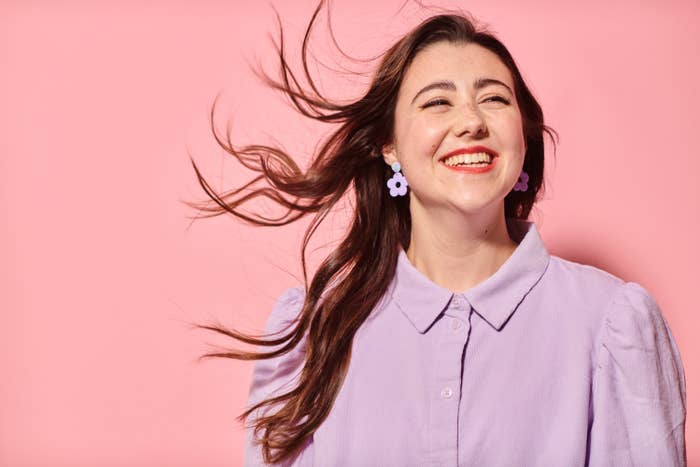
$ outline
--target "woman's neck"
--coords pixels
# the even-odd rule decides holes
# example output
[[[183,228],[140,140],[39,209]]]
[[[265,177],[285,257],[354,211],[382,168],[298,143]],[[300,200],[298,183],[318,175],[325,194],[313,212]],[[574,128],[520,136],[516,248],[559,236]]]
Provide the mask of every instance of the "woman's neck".
[[[517,244],[509,237],[502,204],[498,210],[467,217],[438,211],[424,209],[416,203],[411,203],[411,240],[406,255],[415,268],[435,283],[454,292],[463,292],[486,280],[498,270],[517,248]]]

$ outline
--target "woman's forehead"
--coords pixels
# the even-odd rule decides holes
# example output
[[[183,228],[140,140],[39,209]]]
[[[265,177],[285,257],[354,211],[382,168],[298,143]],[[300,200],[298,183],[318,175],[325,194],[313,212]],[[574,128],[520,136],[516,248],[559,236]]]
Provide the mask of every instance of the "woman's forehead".
[[[484,47],[474,43],[452,43],[443,41],[431,45],[420,51],[414,58],[406,71],[401,87],[410,90],[416,87],[425,85],[430,81],[443,79],[461,83],[470,88],[475,78],[490,78],[499,80],[504,82],[512,88],[512,78],[509,70],[496,54]]]

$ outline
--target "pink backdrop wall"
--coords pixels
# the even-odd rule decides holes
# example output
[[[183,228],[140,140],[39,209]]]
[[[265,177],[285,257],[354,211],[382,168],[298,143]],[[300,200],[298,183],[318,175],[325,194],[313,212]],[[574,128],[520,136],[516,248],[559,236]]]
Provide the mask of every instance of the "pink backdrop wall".
[[[0,178],[1,225],[0,254],[0,464],[11,466],[144,466],[241,465],[244,432],[234,419],[244,407],[253,364],[229,360],[196,362],[196,357],[210,349],[205,343],[228,343],[208,333],[190,329],[187,322],[213,319],[251,331],[260,329],[280,291],[301,281],[297,249],[304,224],[283,229],[253,229],[227,217],[191,222],[185,216],[194,214],[179,201],[204,199],[186,155],[189,150],[217,190],[243,180],[237,165],[225,159],[209,131],[208,113],[216,92],[223,92],[216,125],[222,129],[230,116],[237,143],[278,140],[296,154],[308,153],[327,128],[301,120],[278,96],[255,81],[245,62],[259,56],[274,74],[274,50],[266,35],[275,32],[274,13],[264,1],[151,2],[17,1],[0,3]],[[561,134],[556,164],[549,153],[546,195],[534,214],[551,253],[589,263],[647,287],[659,301],[684,359],[688,393],[687,437],[689,465],[700,466],[699,382],[700,366],[696,301],[700,201],[697,114],[700,103],[700,9],[697,2],[569,2],[483,0],[438,3],[468,9],[493,29],[510,48],[545,111],[546,122]],[[411,6],[397,14],[401,1],[335,1],[333,27],[345,51],[367,58],[427,14]],[[295,52],[315,1],[275,1],[285,23],[289,48]],[[353,89],[353,81],[326,74],[321,87],[336,98]],[[322,23],[314,42],[319,56],[328,57],[327,35]],[[319,246],[343,230],[341,216],[329,224]]]

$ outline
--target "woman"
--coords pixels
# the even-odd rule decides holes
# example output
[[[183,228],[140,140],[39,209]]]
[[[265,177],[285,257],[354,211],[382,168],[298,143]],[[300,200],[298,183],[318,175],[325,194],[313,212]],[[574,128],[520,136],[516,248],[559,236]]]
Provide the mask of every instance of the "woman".
[[[287,93],[303,115],[339,125],[304,173],[285,152],[265,146],[249,146],[239,150],[219,142],[269,185],[244,196],[238,190],[219,198],[199,176],[203,186],[220,207],[214,213],[230,212],[260,226],[287,224],[310,212],[316,214],[303,243],[302,260],[306,282],[305,247],[316,226],[349,189],[356,199],[349,233],[318,269],[310,284],[283,292],[264,329],[275,338],[264,340],[218,326],[202,326],[248,343],[274,347],[267,354],[230,351],[206,355],[256,360],[247,411],[239,418],[248,422],[245,465],[396,466],[678,466],[685,465],[685,380],[678,348],[655,300],[641,285],[623,280],[597,268],[549,255],[534,223],[527,220],[543,182],[544,134],[553,135],[507,49],[493,35],[478,29],[463,15],[437,15],[420,24],[386,52],[364,97],[348,105],[333,104],[319,95],[307,72],[313,95],[301,89],[282,58],[283,84],[264,77],[270,85]],[[287,216],[278,220],[243,213],[239,206],[253,196],[266,196],[288,209]],[[302,53],[306,70],[306,41],[322,2],[309,23]]]

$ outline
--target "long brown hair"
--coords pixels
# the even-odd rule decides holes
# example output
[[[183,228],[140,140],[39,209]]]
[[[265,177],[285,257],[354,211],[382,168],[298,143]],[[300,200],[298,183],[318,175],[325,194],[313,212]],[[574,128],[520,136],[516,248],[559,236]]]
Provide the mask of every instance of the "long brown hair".
[[[247,168],[260,174],[244,185],[221,195],[215,193],[192,161],[199,183],[216,206],[189,204],[208,213],[205,217],[230,213],[257,227],[286,225],[308,214],[314,214],[303,240],[301,255],[305,292],[304,303],[292,329],[277,338],[247,335],[219,325],[197,325],[239,341],[260,346],[283,346],[272,352],[248,352],[228,349],[201,356],[253,360],[277,357],[294,349],[307,333],[305,360],[297,386],[288,392],[255,404],[237,418],[242,422],[253,412],[263,407],[281,405],[275,413],[261,417],[254,422],[256,436],[262,431],[263,460],[267,463],[277,463],[293,457],[329,414],[347,371],[353,337],[388,288],[394,274],[400,246],[407,250],[410,240],[411,222],[408,196],[391,198],[385,184],[393,173],[381,157],[380,148],[393,139],[394,112],[400,85],[413,58],[428,45],[441,41],[478,44],[497,54],[512,74],[517,102],[521,110],[527,147],[524,163],[529,179],[527,192],[511,191],[505,198],[505,216],[527,219],[543,185],[544,153],[544,133],[548,134],[554,145],[553,129],[545,125],[541,108],[525,83],[512,57],[504,45],[485,29],[477,29],[473,20],[462,14],[442,14],[428,18],[399,40],[384,53],[365,94],[349,104],[334,103],[320,94],[308,71],[307,46],[312,27],[325,0],[320,0],[306,30],[301,53],[304,73],[311,89],[304,90],[291,70],[285,57],[282,26],[279,31],[280,81],[276,81],[263,72],[254,70],[270,87],[284,92],[302,115],[320,121],[338,124],[338,128],[325,140],[304,172],[285,151],[266,145],[248,145],[236,150],[228,135],[224,142],[214,130],[212,106],[212,130],[219,145]],[[354,197],[354,209],[348,234],[319,266],[309,285],[306,268],[306,249],[310,238],[332,209],[346,194]],[[285,214],[277,218],[243,212],[241,205],[258,197],[268,198],[285,209]]]

